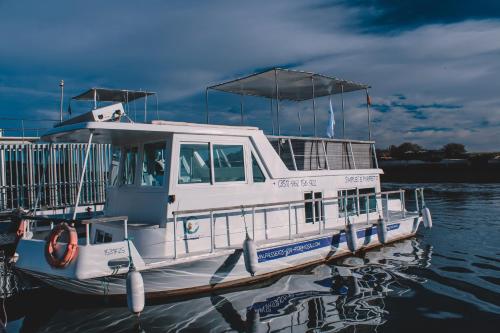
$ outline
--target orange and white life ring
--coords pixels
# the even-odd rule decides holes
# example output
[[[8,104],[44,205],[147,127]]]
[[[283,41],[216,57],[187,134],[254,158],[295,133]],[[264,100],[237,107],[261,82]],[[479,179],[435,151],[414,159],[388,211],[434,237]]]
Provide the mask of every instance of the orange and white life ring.
[[[65,222],[62,222],[55,227],[52,231],[46,244],[45,251],[47,261],[52,267],[57,268],[63,268],[70,264],[77,254],[78,250],[78,236],[75,228],[69,225]],[[69,240],[65,252],[61,257],[57,257],[55,253],[56,246],[57,242],[60,237],[65,231],[68,235]]]

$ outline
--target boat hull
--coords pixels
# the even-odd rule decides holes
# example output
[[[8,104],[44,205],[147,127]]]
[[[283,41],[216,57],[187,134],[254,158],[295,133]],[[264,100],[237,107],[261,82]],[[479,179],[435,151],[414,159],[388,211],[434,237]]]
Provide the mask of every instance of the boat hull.
[[[290,240],[271,246],[263,246],[258,249],[258,272],[252,277],[245,269],[242,249],[226,250],[212,254],[189,258],[189,260],[179,259],[180,263],[172,263],[162,266],[142,270],[146,296],[148,298],[186,296],[261,282],[274,276],[278,276],[294,270],[299,270],[309,266],[344,257],[352,254],[348,248],[344,231],[326,233],[296,240]],[[73,293],[85,295],[125,297],[126,293],[126,274],[121,274],[85,279],[76,279],[32,271],[23,270],[27,273],[56,288]],[[411,217],[388,224],[388,243],[414,236],[417,228],[421,221],[421,217]],[[378,240],[376,226],[357,227],[357,240],[359,251],[383,245]]]

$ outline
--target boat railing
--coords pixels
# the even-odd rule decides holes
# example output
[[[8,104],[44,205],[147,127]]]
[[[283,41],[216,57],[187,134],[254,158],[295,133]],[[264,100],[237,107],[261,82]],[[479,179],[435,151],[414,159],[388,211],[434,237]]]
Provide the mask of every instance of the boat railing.
[[[395,219],[406,218],[407,214],[405,195],[406,191],[402,189],[397,190],[363,194],[348,195],[320,198],[274,202],[270,203],[235,205],[231,206],[217,207],[198,209],[172,211],[173,219],[173,232],[174,238],[173,243],[174,259],[178,257],[177,244],[177,225],[178,219],[182,216],[203,215],[208,214],[210,226],[210,253],[214,252],[216,248],[215,243],[215,220],[214,215],[217,213],[227,213],[236,211],[240,211],[244,219],[246,229],[246,222],[245,217],[251,214],[251,234],[253,239],[255,239],[255,217],[257,209],[288,209],[288,239],[293,239],[293,229],[298,230],[298,219],[295,217],[295,226],[292,217],[292,209],[299,207],[304,207],[308,203],[312,203],[312,219],[313,223],[318,222],[318,227],[317,234],[322,234],[326,228],[326,222],[328,219],[325,215],[323,207],[326,203],[334,204],[338,204],[342,202],[342,215],[344,218],[344,226],[348,225],[350,216],[357,215],[366,214],[366,225],[376,222],[370,219],[370,213],[376,212],[388,222],[390,222]],[[419,214],[420,208],[425,206],[423,192],[423,188],[417,188],[414,190],[415,212]],[[356,213],[349,212],[348,203],[350,199],[355,201]],[[396,210],[391,210],[390,200],[397,200],[398,206]],[[375,207],[370,207],[370,198],[376,198]],[[360,201],[364,199],[365,205],[364,213],[361,211]],[[319,204],[319,211],[321,216],[316,217],[316,205]],[[397,199],[389,198],[396,195],[400,198]],[[336,216],[333,220],[339,220]]]
[[[0,144],[0,212],[11,211],[17,208],[51,210],[74,207],[87,144],[66,143],[62,144],[36,143],[25,143],[23,144]],[[105,200],[105,188],[108,181],[111,158],[111,146],[103,144],[92,144],[89,157],[88,169],[83,180],[80,202],[84,205],[102,205]]]
[[[367,169],[378,168],[378,163],[376,155],[375,145],[373,141],[369,141],[307,137],[285,136],[267,136],[271,144],[286,166],[290,170],[335,170],[358,169]]]

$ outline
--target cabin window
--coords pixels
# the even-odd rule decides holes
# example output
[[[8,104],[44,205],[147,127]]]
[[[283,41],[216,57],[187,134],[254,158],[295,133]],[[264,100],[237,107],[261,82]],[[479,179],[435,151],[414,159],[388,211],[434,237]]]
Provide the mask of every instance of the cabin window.
[[[243,146],[241,145],[213,145],[214,170],[215,182],[222,182],[245,181],[244,159]]]
[[[109,173],[109,184],[112,186],[116,185],[119,179],[118,175],[121,156],[121,148],[113,147],[112,150],[111,163]]]
[[[339,217],[345,216],[345,212],[347,211],[348,216],[353,215],[357,215],[358,210],[357,207],[357,200],[356,196],[357,194],[356,189],[353,189],[349,190],[344,190],[338,191],[338,195],[339,199],[338,201],[339,211]],[[348,196],[354,196],[352,197],[345,198]]]
[[[122,184],[129,185],[134,184],[135,178],[136,165],[137,157],[137,147],[134,147],[130,148],[126,148],[124,154],[124,161],[122,177]]]
[[[181,144],[179,158],[179,177],[178,182],[179,184],[202,183],[210,183],[210,160],[209,145],[208,144]]]
[[[96,230],[94,242],[95,244],[104,243],[108,243],[112,241],[112,235],[101,230],[97,229]]]
[[[308,192],[304,193],[304,200],[312,200],[314,194],[314,198],[318,200],[314,202],[314,212],[313,209],[313,202],[306,202],[305,205],[305,219],[306,223],[312,223],[319,222],[322,218],[322,203],[321,201],[322,197],[322,193],[320,192]]]
[[[143,157],[142,176],[141,185],[146,186],[164,186],[165,153],[165,142],[158,142],[152,143],[144,144]]]
[[[261,182],[265,182],[265,177],[259,165],[258,164],[256,159],[252,153],[252,164],[253,182],[256,183]]]
[[[376,194],[376,192],[375,188],[362,188],[364,189],[359,189],[360,199],[359,197],[360,213],[367,213],[367,209],[369,208],[368,212],[374,212],[378,211],[376,206],[377,204],[375,192]],[[366,197],[361,196],[363,195],[367,195],[365,194],[369,194],[368,198],[368,202]],[[368,208],[367,206],[368,203]]]

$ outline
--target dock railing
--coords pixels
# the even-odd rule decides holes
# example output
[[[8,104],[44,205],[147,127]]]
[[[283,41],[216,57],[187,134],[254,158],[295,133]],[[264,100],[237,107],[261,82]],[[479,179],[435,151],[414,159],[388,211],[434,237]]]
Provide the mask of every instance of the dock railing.
[[[329,218],[325,215],[324,205],[328,203],[333,204],[344,203],[339,206],[339,215],[329,219],[337,221],[342,217],[344,218],[344,228],[350,221],[350,216],[359,216],[366,214],[366,226],[377,222],[370,218],[370,213],[376,212],[388,222],[397,218],[405,218],[407,215],[405,200],[405,189],[365,194],[361,194],[309,199],[245,205],[237,205],[220,207],[186,210],[178,210],[172,211],[173,219],[173,232],[174,238],[173,242],[174,258],[178,258],[177,243],[177,225],[178,219],[182,216],[208,214],[210,226],[210,253],[214,252],[216,248],[215,239],[215,222],[214,215],[217,213],[228,213],[240,210],[246,224],[245,218],[247,214],[251,215],[251,234],[253,239],[255,239],[255,221],[256,209],[288,209],[288,239],[292,239],[294,235],[301,235],[298,231],[298,219],[296,218],[294,223],[292,217],[292,209],[297,208],[304,208],[307,203],[312,203],[313,224],[318,222],[317,235],[323,234],[324,230],[338,228],[339,226],[327,227],[326,222]],[[420,207],[424,207],[423,189],[417,188],[414,192],[415,207],[418,214],[420,214]],[[391,210],[390,204],[391,196],[397,196],[400,198],[394,200],[399,201],[398,206],[396,210]],[[353,206],[347,204],[350,199],[356,208],[354,211],[350,211],[348,207]],[[375,198],[376,203],[375,207],[370,207],[370,197]],[[319,211],[321,216],[316,217],[316,204],[320,207]],[[360,203],[363,199],[366,204],[363,212]]]

